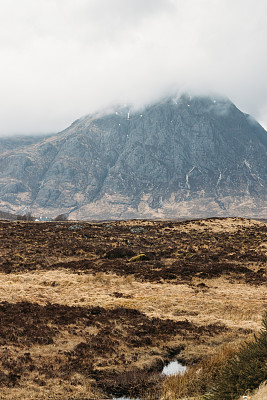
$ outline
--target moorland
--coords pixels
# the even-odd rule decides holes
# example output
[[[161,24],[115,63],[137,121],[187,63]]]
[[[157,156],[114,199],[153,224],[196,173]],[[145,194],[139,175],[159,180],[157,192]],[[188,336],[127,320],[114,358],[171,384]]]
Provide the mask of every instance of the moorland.
[[[176,399],[172,396],[173,378],[164,378],[160,372],[167,362],[174,359],[189,367],[199,365],[209,358],[238,347],[244,340],[249,340],[259,331],[266,303],[267,224],[263,221],[239,218],[212,218],[201,220],[182,221],[138,220],[94,222],[69,221],[59,222],[0,221],[0,399],[54,399],[77,400],[105,399],[124,396],[137,396],[145,398]]]

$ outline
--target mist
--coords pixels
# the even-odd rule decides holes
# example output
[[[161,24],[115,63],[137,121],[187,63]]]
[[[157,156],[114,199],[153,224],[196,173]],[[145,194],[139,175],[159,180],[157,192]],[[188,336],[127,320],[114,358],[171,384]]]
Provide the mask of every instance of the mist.
[[[249,0],[168,0],[73,0],[10,0],[0,2],[0,46],[1,52],[0,75],[0,135],[49,133],[61,131],[79,117],[116,104],[131,104],[139,108],[170,94],[189,91],[195,94],[217,93],[230,98],[242,111],[250,114],[267,128],[267,58],[266,47],[267,27],[266,23],[267,3],[263,0],[254,1]]]

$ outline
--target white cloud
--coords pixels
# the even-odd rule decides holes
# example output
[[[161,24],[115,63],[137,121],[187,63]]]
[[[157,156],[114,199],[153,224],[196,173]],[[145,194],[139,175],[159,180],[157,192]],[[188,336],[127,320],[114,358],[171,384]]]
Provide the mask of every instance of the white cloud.
[[[138,105],[151,101],[175,89],[182,90],[190,89],[196,92],[218,92],[229,97],[244,111],[250,113],[267,127],[267,74],[267,57],[265,49],[267,3],[263,0],[254,1],[248,0],[119,0],[0,0],[0,52],[1,56],[0,71],[0,134],[46,132],[62,130],[77,117],[114,103],[132,102]]]

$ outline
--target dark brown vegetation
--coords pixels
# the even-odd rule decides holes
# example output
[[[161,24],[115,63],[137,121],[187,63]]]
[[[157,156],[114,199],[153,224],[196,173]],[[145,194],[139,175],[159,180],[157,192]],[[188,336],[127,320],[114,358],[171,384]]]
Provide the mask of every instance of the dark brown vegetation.
[[[122,395],[130,387],[122,387],[121,379],[125,374],[121,367],[131,366],[137,359],[140,352],[146,353],[148,348],[156,350],[158,346],[162,348],[161,353],[167,358],[173,353],[178,353],[182,348],[171,348],[167,345],[171,338],[177,335],[186,336],[188,340],[198,340],[202,337],[213,336],[224,331],[226,327],[218,325],[197,326],[187,321],[179,321],[163,320],[156,318],[150,319],[135,309],[117,308],[109,310],[99,307],[86,308],[57,305],[42,306],[24,302],[15,304],[5,303],[0,304],[0,334],[2,350],[2,371],[1,380],[4,384],[14,386],[22,376],[26,376],[33,371],[38,372],[45,380],[54,377],[59,377],[63,379],[70,379],[73,374],[77,372],[91,376],[95,378],[99,386],[114,394]],[[82,340],[69,351],[64,351],[59,347],[56,353],[52,364],[39,355],[31,354],[30,347],[36,344],[46,346],[56,343],[58,334],[62,330],[75,337],[82,336]],[[158,357],[152,367],[156,370],[163,367],[162,357]],[[14,360],[14,353],[7,350],[7,346],[15,346],[18,354]],[[121,353],[120,346],[123,342],[125,353]],[[131,392],[136,390],[131,381]],[[135,382],[141,390],[140,382]],[[141,375],[137,368],[135,374]],[[165,341],[166,345],[162,346]]]
[[[170,281],[178,283],[184,281],[189,282],[194,277],[206,279],[222,276],[226,276],[231,280],[236,279],[255,284],[266,284],[266,267],[267,256],[265,247],[260,248],[261,244],[266,241],[267,231],[267,225],[261,224],[241,227],[232,233],[221,231],[215,232],[207,228],[203,221],[195,221],[193,229],[184,230],[193,223],[189,221],[180,223],[168,222],[135,221],[135,223],[119,222],[96,224],[80,223],[28,223],[0,224],[0,235],[2,251],[0,270],[5,273],[25,271],[29,270],[66,268],[75,272],[113,272],[120,275],[133,275],[138,279],[153,282]],[[144,252],[148,259],[133,263],[129,263],[127,259]],[[248,262],[257,263],[256,269],[247,265]],[[204,228],[199,232],[198,227]]]
[[[160,385],[162,378],[160,372],[164,363],[174,357],[191,364],[204,359],[207,353],[213,354],[220,345],[246,338],[258,327],[264,307],[264,294],[266,282],[267,242],[267,225],[261,222],[237,219],[216,219],[180,222],[135,220],[98,223],[70,222],[0,222],[0,292],[1,296],[0,313],[0,386],[9,389],[11,394],[3,399],[19,398],[17,393],[21,390],[20,396],[26,398],[30,386],[33,391],[42,387],[43,399],[62,398],[62,393],[52,395],[48,388],[50,380],[55,385],[67,384],[64,399],[96,399],[102,396],[130,394],[139,395],[146,389]],[[173,294],[186,293],[192,304],[187,304],[178,297],[174,298],[171,308],[166,301],[168,291]],[[247,290],[247,299],[237,295],[239,285],[242,291]],[[225,298],[225,303],[219,303],[216,290]],[[63,290],[66,283],[68,277],[67,295]],[[77,286],[71,286],[73,279],[77,279]],[[78,301],[72,300],[76,289]],[[141,253],[145,256],[130,261]],[[23,286],[23,296],[17,291]]]

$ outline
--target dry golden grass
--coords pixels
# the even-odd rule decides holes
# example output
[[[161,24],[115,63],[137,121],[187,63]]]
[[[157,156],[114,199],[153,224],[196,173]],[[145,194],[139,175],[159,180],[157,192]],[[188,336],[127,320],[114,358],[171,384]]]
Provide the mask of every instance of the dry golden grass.
[[[206,359],[194,366],[187,368],[184,374],[180,374],[168,377],[164,381],[162,385],[162,390],[160,398],[162,400],[171,400],[184,399],[203,395],[206,387],[210,386],[214,379],[214,375],[224,364],[227,359],[235,352],[237,347],[232,345],[231,345],[221,347],[212,357]]]
[[[44,305],[50,303],[64,304],[74,306],[101,306],[109,308],[120,306],[134,308],[146,313],[149,317],[169,318],[176,321],[186,319],[198,324],[222,322],[233,328],[241,327],[256,330],[260,327],[262,315],[267,298],[265,286],[252,286],[236,282],[231,283],[222,277],[209,280],[203,288],[197,285],[204,280],[195,279],[192,284],[155,283],[138,281],[131,275],[126,277],[108,273],[87,274],[79,275],[66,270],[53,270],[11,274],[0,274],[0,298],[13,303],[21,301],[35,302]],[[116,297],[116,293],[120,293],[122,297]]]
[[[262,222],[255,220],[251,219],[247,219],[235,217],[235,218],[212,219],[208,219],[190,222],[182,228],[186,231],[194,229],[198,230],[200,232],[206,230],[216,233],[223,232],[236,233],[240,228],[247,228],[257,226],[262,226]]]
[[[267,398],[267,383],[265,382],[260,385],[259,389],[256,390],[251,396],[247,396],[247,400],[266,400]],[[241,397],[240,400],[244,400],[244,397]]]
[[[203,343],[195,343],[179,338],[173,340],[173,346],[186,343],[186,350],[181,352],[180,357],[186,362],[203,357],[216,351],[218,346],[224,343],[233,342],[248,338],[248,334],[242,330],[247,329],[257,331],[260,327],[266,299],[266,288],[262,286],[250,286],[245,284],[231,283],[223,278],[209,280],[208,287],[200,289],[195,285],[163,283],[159,284],[155,283],[136,281],[133,276],[121,277],[114,274],[103,273],[80,275],[64,270],[59,271],[40,271],[31,273],[9,274],[0,274],[0,297],[11,303],[22,301],[36,302],[42,305],[54,303],[72,306],[99,306],[107,308],[124,307],[137,309],[150,317],[155,317],[177,321],[187,320],[198,325],[218,323],[225,324],[229,331],[206,339]],[[136,366],[143,367],[147,364],[140,358]],[[116,293],[120,293],[121,297],[116,297]]]
[[[106,399],[106,396],[99,389],[95,388],[91,381],[87,379],[81,374],[76,373],[71,378],[69,382],[63,381],[59,379],[51,379],[47,380],[45,376],[41,376],[38,374],[33,374],[26,380],[21,382],[19,387],[8,388],[6,387],[1,387],[0,398],[2,400],[61,400],[65,399],[72,400],[79,400],[83,399],[98,400]],[[39,384],[43,380],[46,385]],[[35,379],[37,383],[33,383]]]
[[[120,338],[116,347],[118,362],[114,352],[110,357],[99,353],[94,360],[94,368],[101,373],[120,372],[131,368],[148,369],[171,356],[171,349],[176,349],[180,360],[189,365],[198,360],[202,360],[198,367],[190,367],[184,376],[170,377],[163,382],[161,400],[174,400],[188,396],[198,396],[197,386],[208,376],[212,377],[212,369],[226,358],[239,343],[260,329],[264,308],[267,302],[266,288],[261,281],[261,274],[257,275],[257,281],[250,282],[244,274],[231,270],[228,275],[224,272],[200,278],[200,274],[207,264],[215,269],[224,263],[245,267],[256,273],[267,265],[263,257],[266,252],[266,231],[257,229],[265,225],[260,222],[235,218],[194,221],[180,224],[170,222],[157,225],[156,221],[118,221],[106,226],[100,224],[86,225],[76,230],[70,230],[71,224],[64,224],[57,226],[52,224],[18,225],[19,230],[9,224],[1,226],[1,233],[4,240],[7,226],[11,233],[9,239],[0,251],[4,267],[0,274],[0,300],[14,304],[22,301],[41,305],[58,304],[66,306],[99,307],[109,310],[119,307],[138,310],[150,318],[165,320],[191,322],[196,327],[206,327],[213,324],[226,327],[221,330],[207,333],[203,332],[197,338],[187,332],[175,335],[141,347],[137,345],[130,347],[123,342],[126,326],[119,320],[107,325],[107,329],[113,329],[115,333],[111,340]],[[22,376],[17,386],[1,389],[0,399],[72,400],[85,398],[98,399],[106,397],[94,385],[96,381],[78,371],[68,379],[59,380],[56,369],[61,367],[61,355],[72,351],[83,342],[90,343],[100,333],[105,331],[99,322],[90,326],[72,325],[60,327],[51,344],[31,344],[28,349],[12,345],[6,347],[15,361],[29,350],[36,370]],[[129,262],[129,258],[106,258],[106,252],[118,248],[134,249],[135,254],[154,252],[149,260],[139,264]],[[50,378],[40,373],[43,361],[54,366],[54,376]],[[165,277],[165,270],[176,264],[177,280]],[[188,272],[191,276],[179,275],[179,268],[187,265],[200,268]],[[204,257],[210,255],[219,255],[215,261]],[[254,249],[260,261],[252,257]],[[130,229],[145,228],[139,233]],[[152,395],[147,395],[146,400],[152,399]],[[252,400],[264,400],[260,396]],[[158,267],[161,274],[156,275]]]
[[[176,375],[165,378],[161,387],[160,400],[203,400],[203,394],[206,388],[211,387],[214,381],[215,374],[222,368],[230,357],[236,352],[237,348],[231,345],[220,347],[215,355],[199,363],[195,366],[189,367],[184,374]],[[267,400],[267,383],[263,382],[258,389],[253,392],[253,393],[242,396],[239,400]],[[146,398],[155,399],[156,397],[148,393]]]

